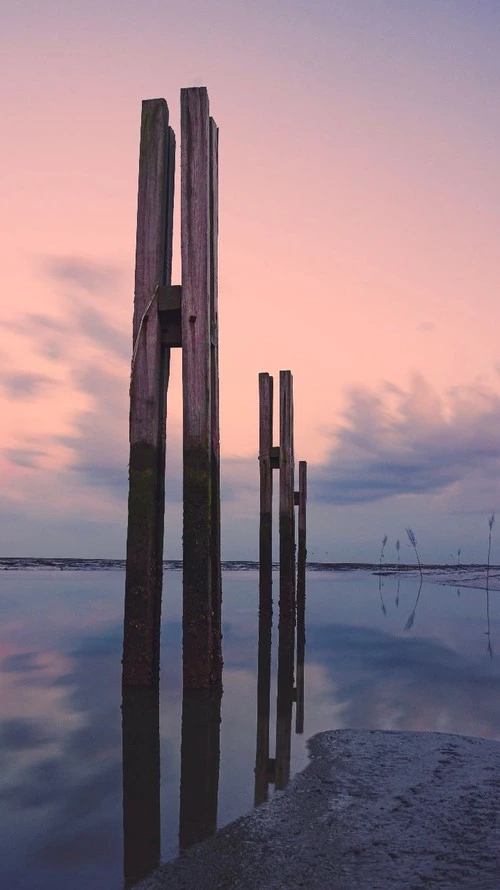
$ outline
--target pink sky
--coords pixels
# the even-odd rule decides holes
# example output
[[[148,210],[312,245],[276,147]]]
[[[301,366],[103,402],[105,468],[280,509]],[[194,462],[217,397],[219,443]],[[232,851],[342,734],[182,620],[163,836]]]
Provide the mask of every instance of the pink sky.
[[[0,555],[123,556],[125,537],[128,401],[140,99],[165,96],[178,135],[180,87],[206,84],[220,133],[220,306],[224,556],[253,558],[257,551],[257,376],[289,367],[295,376],[296,458],[309,460],[311,477],[309,552],[313,559],[376,560],[382,535],[389,534],[388,558],[395,558],[394,542],[413,527],[425,561],[445,561],[461,546],[463,561],[485,560],[488,517],[500,502],[499,210],[500,62],[498,58],[500,7],[494,2],[373,0],[308,2],[126,2],[28,2],[3,12],[0,88],[4,125],[2,144],[0,390],[2,421],[0,433]],[[179,487],[180,373],[177,355],[170,396],[170,464],[166,556],[180,556]],[[179,239],[176,231],[174,281],[179,281]]]

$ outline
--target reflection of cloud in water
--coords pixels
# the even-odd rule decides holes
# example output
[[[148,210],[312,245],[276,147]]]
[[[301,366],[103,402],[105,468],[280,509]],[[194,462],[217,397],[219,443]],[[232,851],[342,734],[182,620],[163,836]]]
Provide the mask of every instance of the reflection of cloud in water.
[[[29,861],[30,874],[25,887],[44,886],[49,878],[53,890],[70,886],[75,890],[84,890],[93,883],[96,868],[109,879],[109,886],[116,884],[116,871],[120,861],[121,835],[121,759],[119,683],[120,665],[117,645],[121,638],[121,627],[79,638],[78,647],[70,654],[30,651],[9,652],[2,664],[7,669],[0,672],[0,692],[3,704],[3,718],[0,722],[1,769],[0,808],[6,849],[2,856],[2,871],[6,878],[17,873],[19,856]],[[37,879],[38,867],[44,869],[44,878]]]
[[[337,685],[339,698],[344,705],[343,724],[353,728],[381,728],[457,732],[489,738],[500,738],[500,676],[491,674],[491,664],[476,663],[435,641],[420,638],[404,639],[374,629],[339,625],[324,627],[309,627],[308,643],[316,661],[327,667]]]

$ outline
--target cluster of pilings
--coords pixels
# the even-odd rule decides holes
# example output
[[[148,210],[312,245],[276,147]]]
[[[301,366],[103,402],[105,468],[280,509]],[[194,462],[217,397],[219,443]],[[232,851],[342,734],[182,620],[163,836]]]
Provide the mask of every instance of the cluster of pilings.
[[[293,703],[296,702],[296,732],[303,732],[304,714],[305,591],[307,468],[306,461],[299,462],[299,489],[295,491],[293,400],[293,379],[290,371],[281,371],[279,401],[279,446],[273,445],[273,378],[267,373],[259,374],[259,457],[260,479],[259,628],[256,777],[255,782],[255,803],[266,800],[269,782],[274,782],[277,789],[283,789],[289,781]],[[279,617],[277,675],[276,742],[275,758],[270,757],[270,726],[272,659],[271,655],[273,606],[272,585],[273,557],[273,470],[279,470]],[[298,506],[298,551],[297,562],[294,506]],[[294,685],[294,665],[296,651],[296,685]],[[297,628],[297,645],[295,650],[295,628]]]
[[[180,841],[182,848],[216,827],[222,661],[221,632],[220,485],[218,342],[218,128],[209,113],[208,93],[204,87],[181,90],[181,285],[171,284],[175,154],[175,140],[165,99],[146,100],[142,105],[139,169],[132,362],[130,388],[130,460],[124,630],[122,673],[123,787],[126,886],[136,882],[160,862],[160,819],[159,676],[165,494],[167,392],[172,348],[182,349],[183,431],[183,690]]]
[[[182,348],[183,428],[183,658],[185,688],[206,689],[220,686],[222,669],[221,636],[220,487],[217,273],[218,239],[218,130],[209,113],[208,93],[204,87],[181,90],[181,235],[182,285],[171,286],[175,143],[165,99],[143,101],[140,146],[132,365],[130,391],[130,462],[123,663],[123,686],[150,687],[158,686],[163,558],[167,394],[171,348]]]
[[[160,788],[159,687],[161,608],[163,569],[167,396],[172,348],[182,349],[183,429],[183,700],[181,756],[180,841],[181,850],[211,833],[216,829],[222,677],[219,402],[218,351],[218,128],[209,113],[208,93],[204,87],[181,90],[181,285],[171,283],[175,164],[175,140],[165,99],[146,100],[142,104],[138,197],[132,363],[130,387],[130,461],[122,684],[123,690],[123,795],[126,887],[134,883],[160,863]],[[296,732],[303,731],[304,689],[306,518],[306,463],[299,463],[299,490],[294,489],[293,389],[291,372],[280,371],[280,445],[273,446],[273,378],[260,374],[260,525],[258,711],[255,801],[266,798],[269,780],[282,789],[289,778],[292,710],[296,700]],[[279,468],[279,549],[280,575],[276,758],[269,757],[272,613],[272,473]],[[296,575],[295,508],[298,504],[298,563]],[[296,686],[294,682],[295,627],[297,631]]]

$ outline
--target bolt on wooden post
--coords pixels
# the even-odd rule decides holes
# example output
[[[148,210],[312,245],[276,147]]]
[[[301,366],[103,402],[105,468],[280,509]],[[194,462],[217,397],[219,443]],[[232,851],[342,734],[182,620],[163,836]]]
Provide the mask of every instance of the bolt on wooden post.
[[[217,274],[218,204],[218,129],[209,114],[208,94],[204,87],[181,90],[181,228],[182,286],[171,286],[174,165],[175,138],[168,124],[168,109],[164,98],[144,101],[141,123],[132,363],[130,401],[130,460],[123,666],[124,686],[158,686],[165,494],[166,394],[168,384],[171,347],[182,347],[183,387],[183,576],[184,598],[183,633],[184,687],[205,688],[221,682],[222,661],[221,644],[220,485]]]

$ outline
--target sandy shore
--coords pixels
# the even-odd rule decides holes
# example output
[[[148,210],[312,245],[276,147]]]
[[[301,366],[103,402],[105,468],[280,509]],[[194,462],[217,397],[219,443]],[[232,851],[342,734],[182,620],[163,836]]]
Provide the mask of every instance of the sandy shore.
[[[337,730],[316,735],[309,742],[311,761],[303,772],[294,777],[288,788],[254,811],[219,831],[214,837],[161,868],[138,886],[143,890],[230,890],[292,890],[299,887],[326,890],[412,890],[429,887],[445,890],[500,890],[500,742],[437,733]]]

